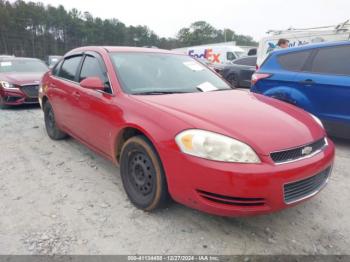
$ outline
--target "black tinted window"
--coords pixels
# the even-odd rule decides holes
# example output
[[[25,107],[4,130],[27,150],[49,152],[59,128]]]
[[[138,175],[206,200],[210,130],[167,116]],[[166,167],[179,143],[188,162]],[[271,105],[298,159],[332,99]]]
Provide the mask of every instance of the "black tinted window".
[[[61,67],[63,61],[59,62],[52,70],[52,74],[56,76],[58,75],[60,67]]]
[[[63,64],[59,73],[59,76],[66,79],[74,81],[75,80],[75,76],[81,59],[81,56],[75,56],[64,60]]]
[[[301,71],[303,67],[311,52],[312,51],[301,51],[299,52],[295,52],[282,55],[279,55],[278,57],[278,61],[283,68],[287,70],[296,71]]]
[[[103,69],[99,61],[94,57],[90,56],[86,56],[83,63],[79,79],[79,83],[83,80],[88,77],[97,77],[101,79],[104,83],[106,88],[105,91],[109,93],[111,93],[109,81],[106,73]]]
[[[231,52],[227,52],[227,60],[231,61],[232,60],[236,59],[236,58],[235,54]]]
[[[79,83],[80,82],[86,78],[89,77],[99,77],[102,81],[105,78],[104,73],[97,59],[93,57],[89,56],[86,56],[83,63],[79,79]]]
[[[244,58],[238,59],[233,62],[235,64],[240,65],[251,66],[255,66],[257,61],[257,57],[246,57]]]
[[[317,53],[312,64],[311,71],[318,73],[334,74],[341,75],[350,75],[350,46],[338,46],[340,47],[320,48]]]

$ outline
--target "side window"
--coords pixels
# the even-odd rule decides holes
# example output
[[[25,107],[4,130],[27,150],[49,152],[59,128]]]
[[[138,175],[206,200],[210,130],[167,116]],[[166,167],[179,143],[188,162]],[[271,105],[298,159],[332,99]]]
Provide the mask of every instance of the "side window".
[[[234,53],[232,52],[227,52],[226,57],[228,61],[232,61],[232,60],[236,59],[236,57]]]
[[[317,73],[322,73],[340,75],[350,75],[350,46],[339,46],[337,47],[320,48],[317,53],[314,59],[311,67],[311,71]]]
[[[64,60],[61,68],[58,75],[63,78],[73,81],[75,81],[75,77],[81,58],[81,56],[73,56],[75,57],[70,57]]]
[[[59,71],[60,68],[63,62],[63,60],[61,61],[60,62],[56,64],[52,70],[52,74],[56,76],[58,75]]]
[[[234,64],[240,65],[251,66],[255,66],[257,61],[257,58],[255,57],[247,57],[239,59],[238,59],[234,61]]]
[[[83,63],[80,74],[79,79],[79,83],[83,80],[88,77],[96,77],[100,78],[103,82],[105,86],[105,92],[110,93],[112,93],[111,87],[106,73],[99,62],[95,57],[90,56],[86,56]]]
[[[279,55],[278,58],[277,57],[279,63],[284,69],[294,71],[301,71],[307,60],[312,51],[309,50],[307,51],[294,52],[282,55]]]

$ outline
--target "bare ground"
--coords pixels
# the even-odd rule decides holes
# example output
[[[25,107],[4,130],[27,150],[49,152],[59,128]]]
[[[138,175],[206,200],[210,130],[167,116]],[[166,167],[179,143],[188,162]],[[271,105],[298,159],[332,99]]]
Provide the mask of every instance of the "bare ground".
[[[246,218],[223,218],[205,214],[174,203],[167,209],[154,213],[145,213],[132,206],[123,190],[118,168],[111,163],[89,150],[74,139],[57,142],[50,140],[45,133],[42,112],[38,107],[21,107],[23,108],[0,110],[0,254],[224,254],[228,255],[239,254],[350,254],[350,142],[337,140],[336,162],[329,185],[316,197],[294,208],[270,215]]]

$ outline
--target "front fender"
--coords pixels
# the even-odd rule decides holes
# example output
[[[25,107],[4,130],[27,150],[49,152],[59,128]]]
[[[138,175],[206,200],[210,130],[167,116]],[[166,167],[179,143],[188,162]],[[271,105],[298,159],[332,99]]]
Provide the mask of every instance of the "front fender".
[[[304,110],[312,112],[313,110],[312,105],[309,99],[303,93],[296,89],[284,86],[278,86],[280,87],[275,87],[265,91],[263,94],[269,97],[275,98],[288,103],[292,104],[296,106],[304,109]]]

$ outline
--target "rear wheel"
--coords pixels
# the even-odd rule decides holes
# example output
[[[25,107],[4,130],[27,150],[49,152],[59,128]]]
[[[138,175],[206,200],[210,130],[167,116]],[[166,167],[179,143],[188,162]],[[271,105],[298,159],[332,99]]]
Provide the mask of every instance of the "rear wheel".
[[[150,211],[164,207],[168,204],[170,198],[168,192],[165,174],[159,157],[151,143],[144,136],[135,136],[126,141],[121,151],[120,164],[121,175],[124,188],[131,202],[138,208],[146,211]]]
[[[58,128],[56,124],[55,117],[52,106],[51,105],[48,101],[44,105],[44,117],[46,130],[49,137],[54,140],[59,140],[63,139],[67,137],[67,134],[62,131]]]

